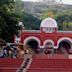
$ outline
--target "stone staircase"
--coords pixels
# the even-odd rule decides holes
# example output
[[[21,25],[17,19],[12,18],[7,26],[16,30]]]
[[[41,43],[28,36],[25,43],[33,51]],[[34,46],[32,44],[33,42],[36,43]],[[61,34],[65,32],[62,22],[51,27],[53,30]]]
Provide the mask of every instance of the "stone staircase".
[[[18,59],[20,58],[15,59],[7,58],[0,58],[0,72],[16,72],[17,70],[21,65],[23,61],[23,59]]]
[[[58,58],[54,59],[56,58],[48,59],[47,56],[43,55],[42,57],[38,55],[38,58],[37,56],[33,57],[32,63],[31,63],[29,68],[28,68],[26,72],[72,72],[72,59],[66,59],[62,58],[58,59],[60,58],[56,59]],[[43,58],[43,56],[44,56],[44,57]]]

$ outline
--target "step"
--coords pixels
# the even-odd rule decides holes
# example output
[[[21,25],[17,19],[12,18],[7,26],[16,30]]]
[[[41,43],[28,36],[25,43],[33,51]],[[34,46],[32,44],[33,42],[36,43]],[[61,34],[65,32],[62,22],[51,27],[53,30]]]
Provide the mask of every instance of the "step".
[[[0,58],[0,72],[16,72],[17,69],[20,68],[21,65],[24,59],[20,59],[16,58],[17,59],[9,58]]]
[[[59,69],[55,68],[57,69],[53,68],[48,68],[50,69],[46,68],[41,68],[43,69],[39,68],[31,68],[33,69],[29,69],[25,72],[72,72],[72,69],[67,69],[63,68]]]

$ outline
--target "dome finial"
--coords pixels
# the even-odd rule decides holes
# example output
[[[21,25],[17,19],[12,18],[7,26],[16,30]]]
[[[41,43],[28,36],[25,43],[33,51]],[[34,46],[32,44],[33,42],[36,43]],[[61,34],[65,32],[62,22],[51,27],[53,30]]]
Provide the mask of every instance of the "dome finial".
[[[52,27],[57,28],[58,28],[57,23],[53,18],[49,17],[45,19],[41,22],[41,26],[39,27],[49,27],[54,28]]]

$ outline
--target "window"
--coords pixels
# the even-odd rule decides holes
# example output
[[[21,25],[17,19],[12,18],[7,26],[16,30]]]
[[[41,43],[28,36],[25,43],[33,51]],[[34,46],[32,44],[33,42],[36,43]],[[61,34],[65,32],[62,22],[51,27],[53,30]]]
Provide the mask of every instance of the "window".
[[[55,31],[55,28],[54,28],[48,27],[50,28],[43,28],[43,31],[47,33],[51,33]]]

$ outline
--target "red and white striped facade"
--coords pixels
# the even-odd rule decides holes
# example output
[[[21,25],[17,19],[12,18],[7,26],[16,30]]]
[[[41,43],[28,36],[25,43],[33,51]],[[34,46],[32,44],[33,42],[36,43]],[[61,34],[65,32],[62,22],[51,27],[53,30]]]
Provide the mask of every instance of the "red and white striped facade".
[[[53,46],[53,48],[57,49],[59,46],[60,42],[65,41],[67,41],[71,46],[72,49],[72,31],[58,31],[58,28],[57,23],[54,19],[50,18],[47,18],[42,21],[40,26],[40,30],[23,30],[21,34],[20,41],[22,43],[25,45],[31,40],[34,40],[38,42],[38,46],[41,48],[44,48],[46,44],[46,43],[51,42]]]

